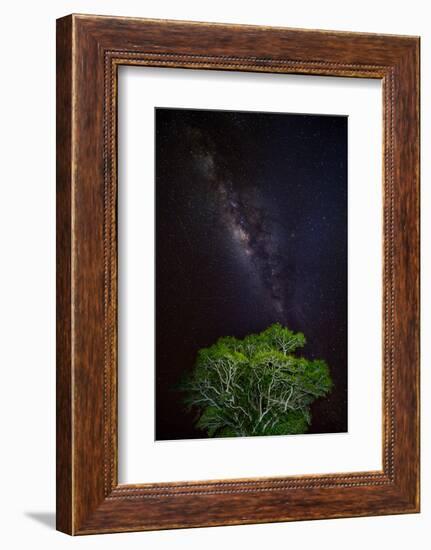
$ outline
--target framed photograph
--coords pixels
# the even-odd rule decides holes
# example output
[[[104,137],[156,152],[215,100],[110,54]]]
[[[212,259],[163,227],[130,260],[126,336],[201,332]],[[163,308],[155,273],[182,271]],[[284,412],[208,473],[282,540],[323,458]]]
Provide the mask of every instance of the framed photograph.
[[[419,37],[78,15],[71,15],[57,20],[57,528],[69,535],[419,512]]]

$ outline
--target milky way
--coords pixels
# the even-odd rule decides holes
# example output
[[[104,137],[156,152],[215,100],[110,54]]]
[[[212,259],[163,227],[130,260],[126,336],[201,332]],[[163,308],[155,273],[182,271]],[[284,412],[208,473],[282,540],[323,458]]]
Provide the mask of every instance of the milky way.
[[[280,320],[283,320],[283,315],[286,308],[285,299],[289,281],[282,280],[283,272],[282,257],[273,234],[273,227],[268,214],[263,207],[259,207],[256,203],[257,191],[253,185],[241,178],[235,182],[235,174],[225,165],[215,144],[199,130],[192,128],[187,133],[190,139],[191,151],[197,168],[210,183],[220,210],[222,224],[229,232],[231,236],[238,244],[240,250],[256,270],[261,283],[268,292],[275,310],[280,314]]]

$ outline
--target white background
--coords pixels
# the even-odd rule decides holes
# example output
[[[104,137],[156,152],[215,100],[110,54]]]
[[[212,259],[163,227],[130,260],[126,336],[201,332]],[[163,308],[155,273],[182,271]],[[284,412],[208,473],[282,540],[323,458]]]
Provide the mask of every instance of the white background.
[[[379,80],[234,73],[217,71],[192,71],[138,67],[120,67],[119,76],[119,398],[119,481],[125,483],[218,479],[319,473],[382,470],[381,401],[382,267],[382,241],[378,236],[382,235],[382,88]],[[348,370],[348,433],[266,437],[210,439],[175,441],[154,441],[154,106],[263,111],[348,115],[348,221]],[[363,342],[367,342],[367,362],[363,357]],[[363,408],[365,394],[368,406]],[[364,211],[368,221],[364,225]]]
[[[0,402],[1,440],[1,544],[7,549],[32,547],[48,549],[77,548],[218,548],[223,547],[274,548],[294,546],[303,548],[360,549],[367,547],[385,547],[393,549],[428,548],[431,515],[430,438],[430,382],[431,340],[424,337],[422,346],[423,436],[422,515],[349,519],[309,522],[70,538],[53,530],[54,496],[55,322],[54,296],[55,206],[55,18],[71,12],[96,13],[345,30],[413,34],[422,35],[422,151],[431,151],[430,78],[431,53],[428,2],[387,0],[358,2],[307,0],[297,3],[267,1],[263,3],[221,1],[216,2],[151,0],[144,2],[128,0],[27,2],[17,1],[2,5],[2,79],[0,109],[1,147],[2,157],[0,215],[1,277],[0,292],[2,384]],[[422,171],[422,241],[423,245],[422,278],[422,328],[425,336],[431,332],[430,304],[431,298],[431,200],[429,159],[424,153]]]

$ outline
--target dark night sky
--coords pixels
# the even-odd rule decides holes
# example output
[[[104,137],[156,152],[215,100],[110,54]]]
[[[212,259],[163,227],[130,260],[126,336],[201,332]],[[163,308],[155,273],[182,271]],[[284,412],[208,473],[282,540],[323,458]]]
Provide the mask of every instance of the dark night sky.
[[[248,333],[260,331],[277,321],[296,331],[303,331],[308,341],[303,353],[306,357],[325,359],[329,364],[335,387],[330,396],[315,403],[312,408],[313,418],[310,433],[347,431],[347,117],[331,116],[156,108],[156,439],[171,439],[205,437],[205,433],[195,429],[193,414],[184,412],[180,394],[174,389],[184,372],[192,368],[198,350],[214,343],[219,337],[230,335],[242,338]]]

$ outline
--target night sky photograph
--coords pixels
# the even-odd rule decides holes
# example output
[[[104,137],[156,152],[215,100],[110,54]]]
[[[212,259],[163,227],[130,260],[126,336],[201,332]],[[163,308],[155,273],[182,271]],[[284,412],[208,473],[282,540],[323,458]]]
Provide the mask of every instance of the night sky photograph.
[[[305,335],[306,345],[294,353],[309,360],[324,359],[329,369],[333,389],[325,396],[316,398],[310,406],[309,426],[305,433],[347,432],[347,116],[164,108],[155,108],[156,268],[156,335],[155,440],[207,438],[209,433],[198,423],[199,409],[185,405],[183,380],[194,371],[199,350],[210,347],[223,337],[242,339],[251,334],[258,334],[276,323]],[[216,433],[232,435],[230,428]],[[216,408],[210,406],[211,414],[217,416]]]

